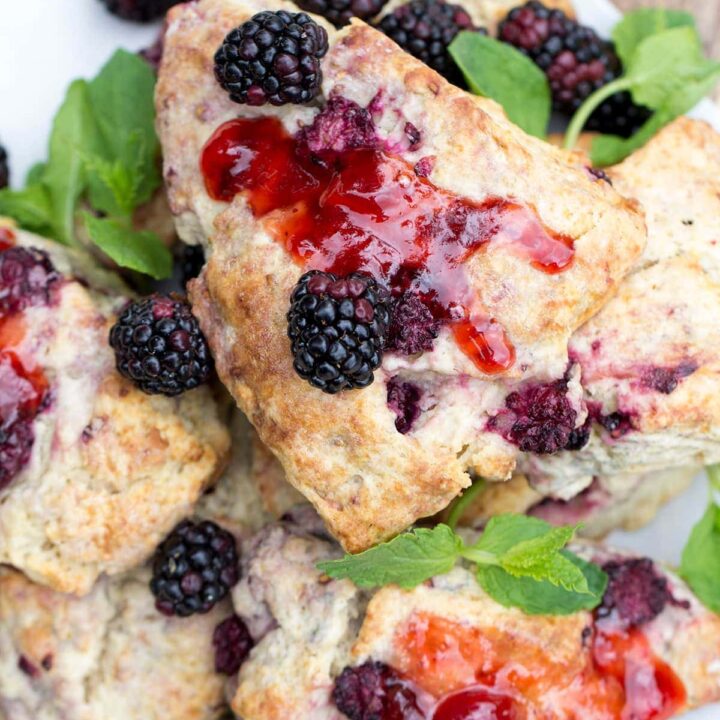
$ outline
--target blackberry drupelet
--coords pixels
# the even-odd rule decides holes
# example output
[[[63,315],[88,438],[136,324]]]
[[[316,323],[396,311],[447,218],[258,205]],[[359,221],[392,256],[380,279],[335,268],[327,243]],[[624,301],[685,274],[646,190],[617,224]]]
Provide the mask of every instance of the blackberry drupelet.
[[[297,5],[302,9],[322,16],[335,26],[339,28],[348,24],[353,17],[368,21],[379,13],[388,0],[298,0]]]
[[[197,523],[186,519],[178,525],[157,549],[153,561],[153,574],[150,587],[156,598],[156,608],[163,614],[184,617],[197,613],[206,613],[219,601],[225,597],[240,578],[239,561],[235,538],[210,520]]]
[[[37,248],[17,246],[5,250],[0,253],[0,316],[22,311],[28,307],[45,305],[49,304],[57,284],[62,279],[53,266],[47,253]]]
[[[131,380],[146,393],[173,396],[197,387],[208,380],[211,370],[211,359],[206,340],[186,301],[162,295],[154,295],[144,300],[132,303],[127,307],[111,330],[109,340],[115,352],[117,369],[124,376]]]
[[[240,617],[233,615],[224,620],[215,628],[212,641],[215,654],[215,666],[216,672],[231,676],[236,675],[254,645],[252,638],[246,625]]]
[[[389,301],[374,279],[368,275],[356,272],[342,279],[333,274],[319,271],[310,271],[301,277],[292,294],[288,320],[288,335],[292,343],[295,371],[304,379],[325,392],[333,394],[345,389],[364,388],[373,383],[373,372],[380,366],[390,318]]]
[[[101,0],[110,12],[124,19],[139,22],[148,22],[156,19],[162,16],[173,6],[183,0]]]
[[[256,106],[264,105],[306,104],[319,93],[322,79],[321,60],[328,51],[328,38],[326,30],[304,13],[292,13],[282,10],[260,12],[228,34],[215,55],[215,77],[234,102]]]
[[[413,0],[398,7],[379,21],[378,28],[407,52],[424,62],[454,84],[464,85],[462,74],[448,53],[448,46],[459,32],[465,30],[474,30],[486,34],[486,30],[475,27],[470,16],[462,6],[437,0]]]
[[[6,188],[9,184],[9,173],[8,158],[7,153],[4,147],[0,144],[0,189]]]
[[[571,116],[592,93],[619,77],[623,70],[612,43],[603,40],[590,28],[581,25],[557,9],[549,9],[536,0],[531,1],[512,10],[499,26],[498,35],[501,40],[514,46],[533,60],[546,74],[550,83],[554,109]],[[650,111],[633,104],[628,93],[618,93],[607,100],[593,115],[587,127],[602,132],[629,136],[649,118]]]

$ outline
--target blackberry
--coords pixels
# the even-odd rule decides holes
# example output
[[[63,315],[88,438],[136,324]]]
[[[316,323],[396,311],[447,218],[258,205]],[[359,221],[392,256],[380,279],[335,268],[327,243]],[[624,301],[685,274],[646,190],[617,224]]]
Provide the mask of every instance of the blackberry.
[[[183,245],[179,255],[180,275],[183,286],[190,280],[198,277],[205,263],[205,258],[204,251],[201,245]]]
[[[124,19],[139,22],[148,22],[161,17],[173,6],[183,0],[101,0],[111,13]]]
[[[215,628],[212,641],[215,653],[215,666],[216,672],[231,676],[236,674],[249,654],[254,644],[247,627],[240,617],[233,615],[222,622]]]
[[[498,35],[501,40],[512,45],[531,58],[547,75],[551,87],[554,109],[567,115],[572,115],[590,95],[621,75],[622,67],[612,43],[601,39],[593,29],[581,25],[559,9],[549,9],[536,0],[532,0],[512,10],[499,26]],[[630,135],[649,118],[649,111],[633,104],[628,93],[620,93],[611,97],[594,112],[587,128],[613,134]]]
[[[374,380],[373,372],[380,366],[390,318],[389,300],[373,278],[361,273],[354,273],[342,279],[331,273],[311,271],[301,277],[292,294],[288,320],[288,335],[291,340],[295,371],[313,386],[331,394],[347,389],[368,387]]]
[[[231,587],[237,583],[240,577],[239,560],[234,536],[211,521],[204,521],[198,524],[186,519],[178,525],[157,549],[153,561],[153,574],[150,587],[156,598],[156,608],[163,614],[184,617],[197,613],[206,613],[219,601],[227,595]]]
[[[462,6],[437,0],[413,0],[398,7],[379,21],[378,28],[407,52],[422,61],[454,84],[464,85],[462,74],[448,53],[448,47],[459,31],[472,30],[486,34],[486,30],[475,27],[470,16]]]
[[[9,423],[3,423],[0,427],[0,491],[7,487],[30,459],[35,437],[33,427],[34,417],[19,417]]]
[[[389,328],[387,348],[404,355],[413,355],[420,352],[432,351],[434,341],[437,337],[439,332],[439,324],[434,318],[430,310],[415,293],[405,292],[394,304],[391,323]]]
[[[353,17],[367,21],[379,14],[388,0],[299,0],[296,4],[302,9],[322,16],[338,28],[347,25]]]
[[[304,13],[292,13],[282,10],[260,12],[228,34],[215,55],[215,77],[234,102],[256,106],[264,105],[306,104],[319,93],[322,80],[321,60],[328,51],[328,38],[326,30]]]
[[[28,307],[49,304],[61,277],[54,268],[47,253],[34,247],[15,246],[0,252],[0,312],[2,316],[21,311]]]
[[[7,153],[4,147],[0,144],[0,189],[6,188],[9,184],[9,173],[8,158]]]
[[[569,439],[563,449],[567,451],[578,451],[585,447],[588,443],[590,438],[592,422],[590,417],[588,417],[583,425],[572,430],[569,435]]]
[[[395,427],[400,434],[407,434],[412,428],[422,411],[420,405],[422,394],[421,388],[413,383],[405,382],[394,376],[387,384],[387,406],[396,414]]]
[[[141,301],[132,303],[126,308],[110,332],[109,341],[115,352],[117,369],[122,375],[131,380],[146,393],[173,396],[197,387],[208,380],[211,370],[211,359],[206,340],[186,301],[158,294]]]

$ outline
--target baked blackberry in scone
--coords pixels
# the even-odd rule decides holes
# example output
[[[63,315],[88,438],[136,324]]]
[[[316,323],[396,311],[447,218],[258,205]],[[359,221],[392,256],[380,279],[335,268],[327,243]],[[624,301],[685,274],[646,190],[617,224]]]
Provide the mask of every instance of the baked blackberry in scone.
[[[644,224],[634,206],[551,146],[528,137],[508,122],[496,108],[453,87],[373,29],[356,22],[331,38],[322,66],[324,81],[318,107],[292,106],[253,108],[233,103],[213,78],[213,56],[228,31],[248,20],[261,6],[236,0],[203,0],[171,10],[164,60],[157,91],[158,120],[170,201],[183,238],[206,246],[208,262],[190,290],[193,308],[209,341],[222,380],[285,469],[290,482],[314,502],[336,536],[352,550],[369,545],[444,507],[469,482],[468,469],[495,481],[509,478],[521,448],[541,452],[558,451],[587,418],[576,373],[568,372],[567,338],[606,301],[644,245]],[[380,367],[374,371],[366,324],[375,322],[375,305],[331,286],[314,287],[308,326],[323,329],[310,351],[325,359],[318,370],[329,383],[357,363],[366,362],[375,379],[367,388],[328,395],[297,376],[287,322],[293,288],[309,269],[333,273],[343,283],[355,272],[370,274],[390,295],[394,311],[426,321],[399,334],[400,343],[384,349]],[[493,420],[510,396],[524,398],[536,392],[548,402],[521,432]],[[433,349],[405,355],[418,342]]]
[[[160,539],[183,517],[223,468],[230,440],[208,386],[172,398],[146,395],[118,374],[108,339],[109,329],[128,300],[127,291],[113,275],[99,270],[83,256],[37,237],[3,226],[0,230],[0,314],[0,386],[2,390],[0,441],[0,562],[13,565],[37,581],[65,592],[86,593],[100,573],[117,574],[149,558]]]
[[[648,244],[635,272],[622,283],[616,296],[570,340],[570,357],[581,371],[586,403],[589,409],[588,444],[573,453],[561,453],[551,458],[528,457],[523,466],[532,484],[543,495],[568,500],[591,485],[593,478],[645,474],[674,468],[699,466],[720,461],[720,407],[717,400],[720,375],[720,253],[717,242],[717,219],[720,215],[720,135],[704,123],[682,118],[663,130],[647,146],[607,173],[620,193],[637,198],[645,210],[649,231]]]
[[[233,593],[236,612],[245,622],[256,644],[241,667],[232,709],[245,720],[270,720],[275,718],[413,720],[482,717],[516,720],[603,718],[607,720],[667,718],[676,713],[720,698],[714,668],[720,658],[720,619],[702,606],[677,577],[649,560],[579,543],[572,549],[602,566],[610,579],[602,604],[594,611],[562,616],[532,616],[500,606],[482,591],[469,570],[459,567],[407,592],[391,585],[375,592],[360,591],[347,580],[331,580],[316,569],[316,562],[338,555],[339,547],[322,536],[311,517],[298,515],[262,530],[244,549],[244,577]]]

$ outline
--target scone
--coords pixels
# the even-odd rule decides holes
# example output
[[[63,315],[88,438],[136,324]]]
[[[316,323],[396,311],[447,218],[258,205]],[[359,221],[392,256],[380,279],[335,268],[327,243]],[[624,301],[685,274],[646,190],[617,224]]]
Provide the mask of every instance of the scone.
[[[202,0],[171,10],[156,99],[170,203],[184,241],[204,244],[209,263],[191,289],[194,310],[210,343],[221,379],[283,466],[291,483],[311,500],[345,548],[362,549],[443,508],[469,482],[468,469],[495,481],[510,478],[521,446],[544,452],[563,446],[586,417],[578,375],[568,371],[567,339],[606,302],[639,254],[645,242],[644,221],[634,205],[561,152],[522,133],[497,112],[449,84],[376,31],[358,22],[332,36],[325,60],[322,106],[249,107],[233,104],[213,77],[213,55],[227,33],[259,10],[293,8],[278,1]],[[306,269],[370,272],[393,292],[399,326],[398,350],[387,350],[371,386],[330,396],[309,385],[294,371],[286,317],[293,288]],[[536,444],[496,419],[509,397],[527,397],[528,392],[548,392],[564,411],[564,425],[554,437]],[[311,188],[326,188],[315,160],[330,152],[339,166],[332,207],[348,207],[339,244],[332,249],[333,219],[308,216],[314,202],[292,185],[299,172]],[[254,192],[241,190],[231,157],[254,158],[242,145],[250,135],[263,145],[248,173],[260,172]],[[362,205],[365,192],[387,199],[382,211]],[[433,350],[418,351],[412,331],[428,338]],[[407,316],[426,318],[424,327],[410,326]]]
[[[670,469],[698,467],[720,461],[720,249],[718,245],[717,218],[720,214],[720,135],[705,123],[681,118],[658,134],[649,144],[607,173],[619,192],[639,200],[646,214],[649,233],[648,244],[636,270],[622,283],[616,297],[570,339],[570,357],[580,369],[589,418],[583,433],[578,435],[578,450],[548,457],[528,456],[523,467],[532,484],[542,495],[568,500],[592,484],[593,479],[645,475],[651,484],[654,473]]]
[[[677,577],[646,559],[580,543],[572,549],[603,566],[611,579],[600,608],[567,616],[532,616],[498,605],[483,592],[468,569],[459,567],[408,592],[391,585],[374,592],[360,591],[347,580],[331,580],[315,569],[316,562],[338,555],[338,546],[322,536],[312,519],[299,517],[268,527],[245,546],[245,576],[232,595],[237,613],[246,621],[256,645],[241,668],[232,709],[245,720],[335,720],[373,717],[379,720],[444,720],[457,717],[501,718],[516,720],[575,720],[579,718],[611,720],[664,718],[720,698],[717,670],[720,659],[720,618],[705,609]]]
[[[218,659],[213,640],[216,628],[234,614],[227,596],[208,613],[185,618],[168,617],[158,612],[150,586],[151,568],[144,566],[110,578],[102,577],[87,596],[79,598],[54,591],[35,583],[10,568],[0,569],[0,719],[12,720],[217,720],[228,710],[225,695],[226,675],[215,670]],[[239,538],[247,539],[273,518],[262,507],[263,502],[253,477],[252,430],[237,410],[230,423],[233,443],[230,461],[220,480],[206,491],[194,509],[194,519],[213,521]]]
[[[146,395],[118,374],[108,339],[108,331],[127,299],[126,291],[111,274],[99,271],[83,257],[58,245],[5,226],[0,231],[6,242],[0,255],[0,346],[2,441],[0,448],[0,562],[15,566],[36,581],[64,592],[87,593],[100,573],[116,574],[141,563],[181,517],[186,516],[204,489],[216,479],[224,465],[230,441],[209,388],[200,388],[176,399]]]

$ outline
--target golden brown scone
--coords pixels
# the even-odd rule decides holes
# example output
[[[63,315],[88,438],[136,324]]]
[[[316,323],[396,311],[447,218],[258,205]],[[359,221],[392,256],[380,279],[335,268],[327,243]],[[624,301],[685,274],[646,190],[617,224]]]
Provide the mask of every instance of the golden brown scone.
[[[10,369],[8,352],[13,354],[22,369],[33,368],[42,397],[34,415],[29,415],[22,437],[28,460],[0,484],[0,562],[16,566],[35,580],[65,592],[86,593],[100,574],[122,572],[145,560],[161,538],[190,508],[223,468],[230,442],[209,388],[201,388],[175,399],[145,395],[116,372],[114,355],[108,343],[108,331],[128,296],[113,275],[98,270],[82,256],[28,233],[14,231],[16,246],[43,249],[57,272],[50,284],[50,297],[4,319],[1,356],[4,387],[13,389],[1,407],[3,423],[9,423],[20,410],[26,381],[12,380],[19,371]]]
[[[512,198],[554,232],[573,239],[575,260],[563,271],[552,275],[535,268],[513,243],[526,236],[528,217],[503,231],[506,241],[493,242],[470,257],[463,267],[478,301],[513,345],[517,358],[497,374],[487,374],[460,349],[446,325],[430,351],[411,357],[388,352],[372,387],[328,397],[301,380],[293,370],[286,319],[291,290],[304,270],[269,232],[269,224],[254,217],[241,194],[228,204],[210,199],[198,163],[204,144],[218,127],[231,118],[274,115],[292,132],[315,121],[317,107],[253,109],[233,104],[213,79],[213,54],[227,32],[260,9],[286,7],[278,1],[270,4],[240,0],[203,0],[172,9],[157,91],[158,127],[163,145],[170,202],[184,240],[204,243],[210,261],[190,291],[195,311],[211,344],[221,378],[284,468],[291,483],[312,501],[346,548],[362,549],[443,508],[468,482],[467,469],[496,481],[510,478],[519,450],[486,425],[513,388],[530,383],[561,382],[573,415],[567,433],[586,419],[576,376],[565,376],[568,363],[566,347],[570,334],[602,306],[644,246],[644,222],[634,206],[549,145],[528,136],[406,54],[384,36],[359,22],[333,36],[324,67],[323,98],[340,96],[364,108],[372,104],[372,119],[378,143],[408,164],[408,174],[417,163],[435,186],[478,203],[491,197]],[[388,404],[388,381],[416,384],[422,394],[422,412],[410,432],[402,436],[396,428],[397,415]],[[411,124],[421,139],[411,144],[406,133]]]
[[[529,616],[517,609],[502,607],[483,592],[469,570],[461,566],[408,592],[392,586],[371,592],[358,590],[347,580],[331,580],[317,571],[316,562],[338,555],[338,546],[320,536],[310,516],[269,526],[245,546],[245,576],[232,595],[236,611],[247,623],[257,644],[241,668],[232,709],[245,720],[341,720],[346,717],[336,705],[337,698],[359,698],[358,686],[364,687],[364,699],[375,698],[374,717],[393,717],[389,705],[403,699],[407,713],[396,716],[418,720],[446,715],[432,713],[454,693],[484,688],[494,700],[515,706],[517,715],[502,715],[530,720],[553,720],[646,718],[647,707],[655,707],[660,717],[720,699],[716,670],[720,661],[720,618],[704,608],[677,576],[646,559],[578,542],[572,550],[603,566],[611,580],[600,609],[566,616]],[[368,706],[354,705],[357,718]],[[404,688],[399,697],[391,688]]]
[[[681,118],[658,134],[648,145],[608,172],[617,190],[640,201],[647,215],[649,242],[636,271],[623,282],[616,296],[570,340],[570,356],[582,369],[582,381],[593,424],[589,443],[579,451],[545,458],[528,458],[524,469],[538,491],[567,500],[592,483],[593,477],[646,474],[670,468],[706,465],[720,460],[720,258],[717,223],[720,212],[720,135],[705,123]]]

